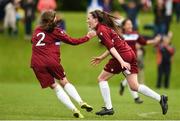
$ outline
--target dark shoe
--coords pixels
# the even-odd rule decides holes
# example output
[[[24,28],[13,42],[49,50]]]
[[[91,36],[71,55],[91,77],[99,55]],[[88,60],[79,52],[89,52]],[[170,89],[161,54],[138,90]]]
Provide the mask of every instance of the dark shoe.
[[[165,115],[167,113],[168,109],[168,105],[167,100],[168,102],[168,97],[164,95],[161,95],[160,105],[161,105],[163,115]]]
[[[120,83],[120,87],[119,94],[122,95],[123,95],[125,87],[121,84],[123,83]]]
[[[73,116],[77,118],[83,118],[85,117],[81,114],[79,110],[73,110]]]
[[[142,101],[140,97],[136,98],[134,100],[136,104],[140,104],[143,103],[143,99]]]
[[[93,109],[93,107],[89,105],[85,102],[84,101],[81,105],[81,108],[86,110],[87,112],[91,112]]]
[[[114,112],[113,108],[109,109],[105,108],[107,107],[102,107],[102,110],[98,112],[96,112],[96,115],[101,115],[99,116],[108,115],[113,115],[114,113]]]

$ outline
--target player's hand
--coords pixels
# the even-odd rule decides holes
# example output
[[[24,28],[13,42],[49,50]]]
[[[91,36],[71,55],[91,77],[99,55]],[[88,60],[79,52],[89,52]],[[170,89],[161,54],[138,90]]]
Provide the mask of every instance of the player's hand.
[[[91,65],[96,66],[103,60],[101,57],[93,57],[91,60]]]
[[[121,63],[121,67],[127,69],[127,70],[131,70],[131,68],[130,64],[124,61]]]
[[[169,33],[168,31],[168,36],[171,40],[173,36],[173,32],[171,31]]]
[[[161,40],[162,36],[161,38],[161,35],[157,35],[154,40],[155,40],[154,44],[158,44]]]
[[[93,30],[92,30],[88,32],[87,35],[90,39],[96,36],[96,32]]]

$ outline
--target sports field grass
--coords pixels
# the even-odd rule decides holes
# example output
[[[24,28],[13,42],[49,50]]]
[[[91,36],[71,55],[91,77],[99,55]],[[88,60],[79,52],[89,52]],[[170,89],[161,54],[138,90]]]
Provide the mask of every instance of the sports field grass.
[[[146,97],[142,96],[144,102],[141,106],[134,103],[127,89],[124,96],[118,96],[118,87],[120,80],[123,79],[123,75],[114,76],[109,82],[111,90],[112,100],[116,115],[99,117],[93,114],[100,109],[103,103],[97,83],[97,77],[107,60],[106,60],[96,68],[90,66],[90,61],[91,57],[101,54],[105,49],[100,45],[98,43],[97,39],[94,39],[89,42],[79,46],[72,46],[63,44],[61,48],[61,54],[62,64],[66,72],[68,78],[76,87],[83,99],[89,103],[95,108],[93,113],[82,112],[85,116],[85,120],[116,120],[131,119],[166,120],[180,119],[180,108],[179,104],[180,100],[180,84],[178,76],[180,74],[179,70],[180,66],[180,54],[179,50],[180,46],[180,33],[179,35],[180,27],[180,23],[179,25],[173,22],[171,28],[174,33],[174,36],[172,42],[176,49],[176,52],[173,60],[171,80],[171,84],[170,89],[166,90],[165,89],[157,90],[156,91],[162,94],[166,93],[169,97],[169,110],[167,115],[163,116],[161,113],[160,105],[155,101]],[[11,37],[4,34],[0,34],[0,109],[0,119],[23,119],[21,120],[30,119],[64,119],[69,120],[74,119],[71,112],[65,106],[58,102],[53,92],[49,89],[42,90],[40,87],[38,82],[29,66],[31,54],[31,46],[30,42],[23,39],[23,26],[19,24],[20,29],[19,32],[20,37]],[[67,33],[74,37],[79,37],[86,34],[87,29],[85,13],[68,13],[63,13],[67,26]],[[156,79],[156,64],[154,51],[152,46],[146,47],[145,66],[145,75],[146,79],[145,83],[152,88],[155,89]],[[140,25],[151,22],[153,19],[151,14],[140,14]],[[140,29],[141,33],[146,33],[141,28]]]
[[[69,119],[74,119],[71,112],[61,103],[58,102],[54,93],[54,92],[49,89],[43,90],[39,88],[38,84],[25,83],[27,84],[11,83],[13,84],[1,84],[0,87],[1,95],[0,101],[1,99],[0,107],[1,111],[0,115],[0,119],[23,119],[21,120],[30,119]],[[165,90],[158,90],[158,92],[166,92],[169,96],[169,111],[167,115],[162,115],[159,103],[156,102],[146,97],[142,96],[144,103],[139,105],[134,103],[127,89],[124,96],[119,96],[118,91],[118,87],[110,84],[111,88],[112,100],[115,112],[115,115],[111,116],[96,116],[94,113],[100,109],[102,105],[102,100],[99,92],[99,88],[96,86],[77,86],[77,89],[84,100],[86,101],[94,107],[94,110],[91,114],[81,110],[87,120],[91,119],[92,120],[103,120],[108,119],[112,120],[129,119],[152,119],[150,120],[157,119],[180,119],[180,115],[179,104],[180,99],[178,98],[179,94],[177,92],[178,90],[172,89],[167,91]],[[78,105],[76,106],[80,109]]]

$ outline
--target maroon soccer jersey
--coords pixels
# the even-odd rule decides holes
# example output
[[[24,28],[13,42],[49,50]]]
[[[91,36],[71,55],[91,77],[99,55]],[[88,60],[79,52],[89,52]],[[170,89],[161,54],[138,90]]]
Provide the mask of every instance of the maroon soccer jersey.
[[[129,63],[130,63],[131,67],[130,73],[138,73],[136,57],[133,51],[129,45],[122,39],[119,36],[114,30],[104,25],[99,23],[96,28],[98,37],[101,39],[101,43],[109,50],[113,47],[114,47],[123,59],[125,61]],[[117,74],[125,70],[124,68],[121,68],[121,66],[119,62],[116,58],[113,57],[113,58],[109,60],[109,62],[105,65],[104,70],[111,73],[116,74]],[[112,53],[111,55],[113,56]]]
[[[137,51],[135,45],[136,47],[136,43],[138,43],[142,45],[146,45],[147,41],[135,31],[129,33],[125,32],[123,33],[123,37],[124,39],[127,43],[133,50],[136,55],[136,53]]]
[[[127,44],[126,42],[122,40],[116,32],[112,29],[111,29],[108,27],[104,25],[99,23],[96,28],[97,30],[97,34],[100,39],[102,44],[109,50],[113,47],[115,47],[116,50],[120,53],[127,52],[125,51],[130,51],[131,49]]]
[[[34,32],[33,34],[32,41],[32,51],[31,66],[43,66],[50,65],[55,63],[59,63],[60,51],[59,46],[61,41],[69,44],[76,45],[87,41],[90,39],[86,36],[84,37],[79,39],[75,39],[70,37],[66,34],[65,35],[64,31],[58,28],[55,28],[51,33],[44,31],[41,27],[37,27]]]
[[[50,86],[55,82],[54,78],[63,80],[64,76],[65,78],[65,73],[63,68],[61,64],[60,63],[60,42],[62,41],[69,44],[75,45],[88,41],[89,39],[86,35],[85,37],[78,39],[74,39],[65,34],[64,31],[58,28],[56,28],[51,32],[44,31],[41,27],[37,27],[39,28],[36,28],[32,38],[32,51],[31,66],[36,76],[40,83],[42,88],[45,88]]]

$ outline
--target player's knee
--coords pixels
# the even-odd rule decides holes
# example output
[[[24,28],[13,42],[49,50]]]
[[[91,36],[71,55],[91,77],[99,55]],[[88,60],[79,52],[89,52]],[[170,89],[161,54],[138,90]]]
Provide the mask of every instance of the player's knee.
[[[134,91],[138,91],[138,88],[133,86],[134,87],[130,87],[131,90]]]
[[[60,81],[60,84],[63,88],[68,82],[68,80],[64,79]]]
[[[60,84],[63,88],[67,83],[68,82],[61,81],[60,80]]]
[[[102,76],[98,76],[97,80],[98,78],[98,82],[105,80]]]
[[[49,86],[52,90],[53,89],[57,86],[57,83],[54,83]]]
[[[137,88],[131,88],[132,91],[136,91],[137,92],[138,91]]]

